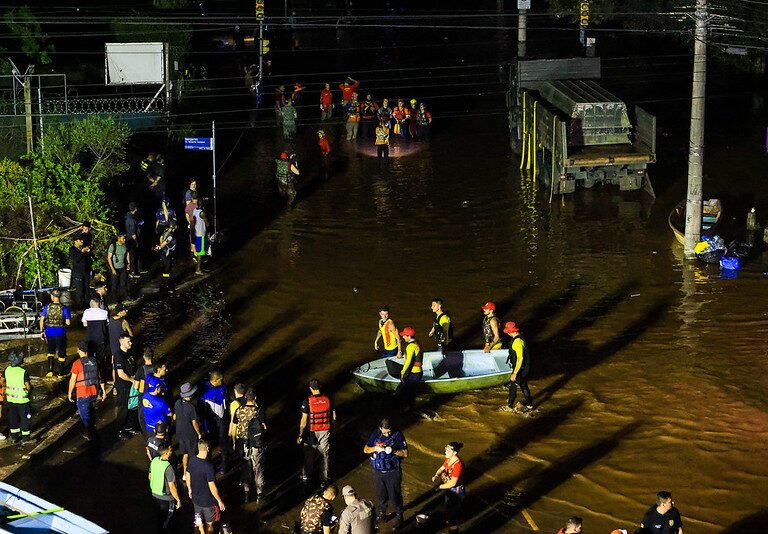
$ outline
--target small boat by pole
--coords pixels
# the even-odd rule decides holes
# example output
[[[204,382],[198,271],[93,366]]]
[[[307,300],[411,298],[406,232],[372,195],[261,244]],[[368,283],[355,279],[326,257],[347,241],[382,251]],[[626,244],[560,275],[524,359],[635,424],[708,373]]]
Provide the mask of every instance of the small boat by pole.
[[[507,350],[492,350],[489,354],[478,348],[478,350],[448,351],[444,354],[438,351],[425,352],[423,356],[423,379],[419,386],[422,391],[434,393],[453,393],[501,385],[508,381],[512,370],[507,360],[509,354]],[[353,373],[359,385],[365,390],[378,392],[394,392],[400,382],[400,373],[404,360],[391,357],[374,360],[359,367]]]
[[[714,236],[717,232],[722,216],[723,208],[720,199],[709,199],[702,202],[702,217],[701,236]],[[685,228],[686,202],[684,199],[674,207],[668,218],[668,223],[679,243],[684,245],[685,241]]]

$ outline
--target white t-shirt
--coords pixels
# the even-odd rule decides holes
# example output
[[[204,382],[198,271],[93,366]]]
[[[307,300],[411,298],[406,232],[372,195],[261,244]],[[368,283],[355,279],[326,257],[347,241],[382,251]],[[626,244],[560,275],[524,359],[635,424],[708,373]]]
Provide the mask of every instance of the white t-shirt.
[[[83,313],[82,317],[82,321],[84,325],[89,321],[108,321],[108,314],[106,310],[99,308],[87,308]]]
[[[197,208],[193,211],[193,215],[195,222],[195,236],[205,236],[207,231],[206,224],[200,214],[203,210]]]

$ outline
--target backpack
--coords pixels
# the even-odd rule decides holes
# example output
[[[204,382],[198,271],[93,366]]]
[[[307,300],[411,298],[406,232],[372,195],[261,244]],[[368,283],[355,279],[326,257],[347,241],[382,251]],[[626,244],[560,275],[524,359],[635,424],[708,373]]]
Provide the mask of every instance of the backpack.
[[[254,418],[258,411],[258,407],[254,406],[242,405],[236,410],[236,415],[238,420],[236,426],[236,439],[246,439],[248,436],[248,430],[250,422]]]
[[[247,430],[247,439],[249,447],[260,449],[264,447],[264,428],[260,420],[256,415],[258,415],[259,408],[257,406],[255,415],[249,420]]]

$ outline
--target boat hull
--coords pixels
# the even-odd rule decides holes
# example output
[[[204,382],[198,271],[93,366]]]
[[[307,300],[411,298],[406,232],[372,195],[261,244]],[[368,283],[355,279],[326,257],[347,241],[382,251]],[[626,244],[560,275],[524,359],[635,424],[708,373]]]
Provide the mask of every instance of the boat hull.
[[[509,381],[511,370],[507,361],[508,350],[495,350],[488,354],[481,350],[453,351],[445,355],[438,352],[425,352],[423,361],[424,379],[418,384],[418,391],[425,393],[449,394],[497,386]],[[373,360],[352,372],[358,384],[367,391],[386,393],[393,393],[400,384],[399,374],[403,361],[395,358]]]

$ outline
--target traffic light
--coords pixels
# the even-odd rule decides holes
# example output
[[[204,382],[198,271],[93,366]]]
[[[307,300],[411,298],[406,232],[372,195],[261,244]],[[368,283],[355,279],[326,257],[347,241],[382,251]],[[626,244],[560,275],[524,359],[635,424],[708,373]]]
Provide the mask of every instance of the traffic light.
[[[580,4],[580,26],[585,27],[589,26],[590,5],[588,1],[582,1]]]
[[[256,20],[262,21],[265,17],[264,4],[264,0],[256,0],[255,9]]]
[[[269,45],[270,41],[266,39],[265,39],[263,40],[262,41],[262,54],[264,55],[268,53],[269,51]]]

